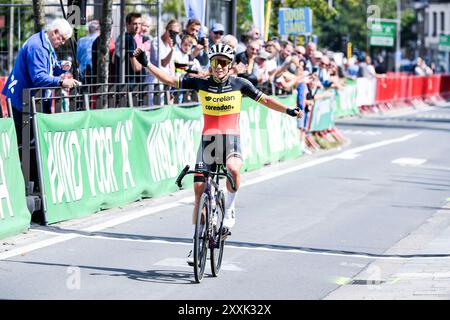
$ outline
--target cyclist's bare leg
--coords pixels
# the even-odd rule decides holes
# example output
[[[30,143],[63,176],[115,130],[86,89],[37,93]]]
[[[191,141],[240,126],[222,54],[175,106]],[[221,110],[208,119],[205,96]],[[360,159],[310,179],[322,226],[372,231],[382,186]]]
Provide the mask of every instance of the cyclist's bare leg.
[[[224,229],[229,231],[235,224],[235,200],[238,189],[240,185],[240,171],[242,164],[242,160],[238,157],[231,157],[227,159],[227,168],[228,172],[232,175],[236,190],[231,189],[231,185],[227,180],[227,185],[228,193],[225,202],[225,215],[223,224],[226,229]]]
[[[240,172],[243,162],[241,158],[237,157],[231,157],[227,159],[227,161],[226,166],[228,171],[232,176],[235,184],[236,190],[236,192],[239,188],[240,184]],[[231,189],[231,186],[227,179],[227,190],[234,193],[235,191]]]

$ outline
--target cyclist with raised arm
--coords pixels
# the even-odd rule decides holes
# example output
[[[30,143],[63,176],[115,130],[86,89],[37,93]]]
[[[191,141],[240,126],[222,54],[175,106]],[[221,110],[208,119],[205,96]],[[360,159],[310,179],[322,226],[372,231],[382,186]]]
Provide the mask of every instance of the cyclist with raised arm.
[[[242,96],[247,96],[269,108],[299,118],[303,116],[303,112],[298,108],[293,109],[288,108],[278,101],[266,95],[252,85],[248,80],[229,75],[231,65],[235,57],[235,51],[228,45],[220,43],[213,45],[209,50],[208,54],[210,62],[210,76],[206,78],[194,78],[187,75],[181,78],[170,75],[149,62],[140,49],[136,50],[134,54],[139,62],[144,66],[161,82],[176,88],[196,90],[199,95],[204,117],[204,126],[196,163],[196,170],[208,170],[216,164],[224,164],[234,180],[236,190],[232,190],[231,186],[227,180],[228,193],[225,203],[225,215],[223,223],[224,228],[229,230],[235,225],[235,196],[240,184],[240,170],[243,163],[240,146],[239,120],[241,108]],[[195,221],[200,198],[204,190],[205,184],[204,176],[198,174],[194,179],[195,202],[192,223],[193,235],[195,232]],[[187,263],[193,265],[192,249],[187,256]]]

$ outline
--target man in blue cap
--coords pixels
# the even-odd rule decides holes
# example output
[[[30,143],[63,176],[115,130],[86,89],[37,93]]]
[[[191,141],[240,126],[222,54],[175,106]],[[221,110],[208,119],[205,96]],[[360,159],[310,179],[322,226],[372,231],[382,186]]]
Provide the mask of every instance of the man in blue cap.
[[[223,25],[219,23],[214,23],[210,31],[209,41],[208,42],[210,47],[221,42],[225,31],[225,29]],[[197,56],[197,58],[202,66],[205,67],[209,67],[209,60],[207,54],[203,51],[201,54]],[[207,49],[206,52],[208,51]]]
[[[220,43],[224,34],[225,30],[223,25],[219,23],[215,23],[212,27],[210,31],[210,45],[212,46],[218,43]]]

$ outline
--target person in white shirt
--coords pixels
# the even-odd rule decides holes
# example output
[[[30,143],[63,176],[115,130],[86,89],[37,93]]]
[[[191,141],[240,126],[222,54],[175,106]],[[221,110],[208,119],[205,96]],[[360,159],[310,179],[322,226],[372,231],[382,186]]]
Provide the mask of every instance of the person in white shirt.
[[[151,63],[158,66],[167,73],[171,75],[175,75],[175,67],[173,57],[174,49],[176,46],[177,38],[180,33],[180,25],[176,19],[171,19],[166,26],[165,31],[159,39],[155,38],[152,42],[151,51],[150,58],[151,56]],[[147,76],[146,82],[154,83],[155,85],[159,81],[151,74]],[[154,90],[163,90],[162,86],[155,86],[154,85]],[[153,101],[153,94],[149,95],[151,105]],[[155,104],[160,104],[159,101],[155,101]],[[159,50],[159,56],[158,53],[158,48]],[[151,91],[153,88],[150,88]]]

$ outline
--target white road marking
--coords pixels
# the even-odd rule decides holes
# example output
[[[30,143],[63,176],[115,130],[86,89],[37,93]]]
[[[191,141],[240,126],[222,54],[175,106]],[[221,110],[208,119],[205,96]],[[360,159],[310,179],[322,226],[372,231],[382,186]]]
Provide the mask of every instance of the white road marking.
[[[357,263],[345,262],[341,262],[343,263],[340,263],[340,266],[352,267],[359,268],[363,268],[367,265],[359,263]]]
[[[241,187],[249,186],[297,171],[312,167],[344,157],[350,157],[361,152],[396,143],[405,142],[418,136],[422,133],[409,134],[399,138],[385,140],[354,148],[337,154],[332,156],[327,156],[281,170],[272,172],[245,182],[241,183]],[[192,201],[192,196],[188,196],[177,201],[152,207],[144,208],[124,215],[106,222],[102,223],[80,230],[80,232],[94,232],[98,231],[121,224],[152,214],[183,205],[187,202]],[[0,253],[0,260],[7,259],[16,256],[25,254],[35,250],[43,248],[82,236],[81,234],[60,234],[52,238],[44,240],[18,248],[6,251]],[[261,250],[269,250],[266,248],[261,248]],[[293,250],[294,253],[300,250]],[[285,252],[289,250],[281,250]]]
[[[422,272],[418,273],[400,273],[396,274],[391,278],[410,279],[418,279],[439,278],[446,278],[450,279],[450,272]]]
[[[359,154],[342,154],[338,159],[348,160],[352,160],[360,156]]]
[[[380,131],[373,131],[369,130],[364,131],[360,130],[353,130],[350,129],[346,130],[341,130],[341,132],[345,135],[360,135],[373,136],[382,134],[382,132]]]
[[[392,161],[393,164],[397,164],[403,166],[419,166],[423,164],[427,161],[426,159],[412,158],[399,158]]]

